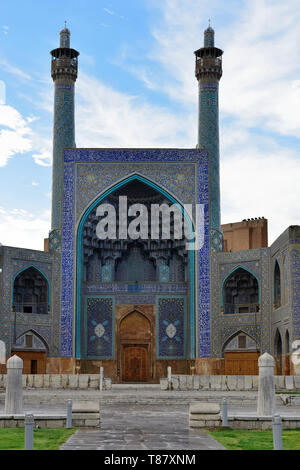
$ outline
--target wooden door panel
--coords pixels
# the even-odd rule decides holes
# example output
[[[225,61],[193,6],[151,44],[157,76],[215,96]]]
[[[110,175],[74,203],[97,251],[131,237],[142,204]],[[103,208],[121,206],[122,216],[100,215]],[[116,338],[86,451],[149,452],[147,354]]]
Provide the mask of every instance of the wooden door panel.
[[[122,352],[122,380],[128,382],[144,382],[148,380],[148,363],[149,359],[148,354],[148,349],[147,345],[123,345]]]
[[[25,351],[21,351],[17,350],[19,351],[12,351],[11,354],[12,355],[16,354],[18,356],[23,360],[23,374],[33,374],[31,373],[45,374],[46,372],[46,353],[44,352]],[[34,372],[32,372],[32,361],[36,361],[34,366]]]
[[[231,353],[225,353],[225,375],[258,375],[258,358],[261,353],[255,352],[233,352]]]

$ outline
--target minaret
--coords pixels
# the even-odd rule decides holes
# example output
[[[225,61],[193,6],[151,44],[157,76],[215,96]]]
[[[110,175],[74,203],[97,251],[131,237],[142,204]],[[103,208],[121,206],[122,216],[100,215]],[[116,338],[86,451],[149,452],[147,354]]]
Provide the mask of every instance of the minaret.
[[[51,51],[52,58],[51,69],[51,75],[55,84],[54,99],[54,117],[53,140],[53,159],[52,182],[52,208],[51,231],[49,235],[49,241],[50,249],[55,250],[60,248],[61,229],[62,223],[61,218],[63,182],[63,152],[64,148],[75,148],[74,94],[75,82],[77,78],[78,66],[78,52],[70,47],[70,30],[65,26],[60,33],[60,47]]]
[[[199,84],[199,105],[198,138],[198,145],[199,149],[205,149],[209,151],[210,165],[210,247],[211,251],[222,251],[223,240],[220,223],[220,191],[219,168],[219,107],[218,103],[219,85],[219,81],[222,75],[222,61],[221,57],[224,52],[214,46],[214,30],[209,26],[204,32],[204,47],[195,51],[196,59],[196,65],[195,74]]]

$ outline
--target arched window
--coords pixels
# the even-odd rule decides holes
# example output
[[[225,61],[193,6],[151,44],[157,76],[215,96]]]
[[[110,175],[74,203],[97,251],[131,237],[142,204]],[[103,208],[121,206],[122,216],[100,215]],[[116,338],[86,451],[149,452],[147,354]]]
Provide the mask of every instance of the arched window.
[[[277,260],[275,261],[274,274],[274,307],[275,309],[280,307],[281,305],[281,285],[280,268]]]
[[[14,281],[13,290],[13,306],[15,311],[25,313],[48,314],[48,281],[39,270],[31,266],[17,275]]]
[[[290,350],[290,346],[289,342],[290,340],[289,336],[289,332],[287,329],[285,337],[285,353],[288,354],[289,354]]]
[[[225,314],[254,313],[259,311],[259,286],[256,277],[248,271],[243,268],[239,267],[228,276],[223,285],[223,305],[222,305]]]
[[[277,373],[277,375],[281,375],[282,373],[282,342],[281,335],[278,329],[277,329],[275,334],[274,343],[274,353],[276,365]]]
[[[275,356],[281,356],[282,354],[282,341],[280,333],[278,329],[277,329],[275,334],[274,345],[274,350]]]

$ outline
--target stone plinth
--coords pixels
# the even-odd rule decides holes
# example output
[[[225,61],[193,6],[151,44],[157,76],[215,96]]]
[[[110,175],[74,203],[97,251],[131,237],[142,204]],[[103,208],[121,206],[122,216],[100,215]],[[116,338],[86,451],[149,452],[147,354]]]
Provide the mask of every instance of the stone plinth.
[[[272,416],[275,412],[275,394],[274,371],[274,360],[272,356],[267,353],[262,354],[258,359],[259,373],[258,398],[257,405],[257,416]]]
[[[100,427],[100,401],[92,400],[74,400],[72,406],[72,422],[74,426],[85,427]]]
[[[210,403],[200,402],[198,403],[191,403],[189,409],[189,426],[192,428],[215,428],[221,426],[221,414],[220,405],[216,403]]]
[[[23,360],[16,355],[15,355],[8,359],[7,364],[7,381],[6,385],[5,406],[5,414],[23,414],[23,385],[22,380]]]

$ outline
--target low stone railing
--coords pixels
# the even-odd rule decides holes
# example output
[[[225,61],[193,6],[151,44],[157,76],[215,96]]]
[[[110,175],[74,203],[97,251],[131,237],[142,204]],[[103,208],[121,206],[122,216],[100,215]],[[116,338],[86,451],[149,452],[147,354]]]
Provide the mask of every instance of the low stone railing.
[[[171,375],[171,389],[180,391],[197,390],[230,391],[258,391],[258,376],[246,375],[212,375],[208,376],[202,375]],[[300,376],[275,376],[274,378],[276,391],[285,391],[291,392],[300,391]],[[167,377],[160,380],[161,390],[169,390],[169,383]]]
[[[31,388],[62,389],[71,389],[86,390],[90,389],[99,390],[100,384],[100,374],[37,374],[33,375],[29,374],[23,374],[22,378],[23,388]],[[103,390],[107,390],[111,389],[111,378],[103,378]],[[6,383],[7,375],[3,373],[0,377],[0,388],[6,388]]]

